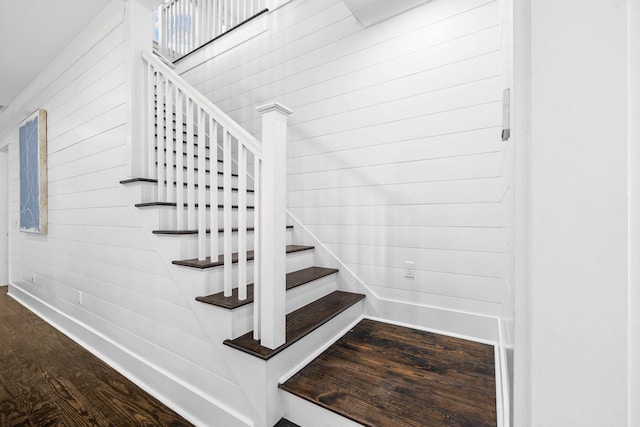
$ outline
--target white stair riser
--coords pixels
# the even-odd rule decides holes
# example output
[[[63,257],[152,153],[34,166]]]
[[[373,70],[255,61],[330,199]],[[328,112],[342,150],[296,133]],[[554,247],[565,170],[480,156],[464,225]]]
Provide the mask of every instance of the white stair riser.
[[[313,403],[282,390],[277,390],[282,400],[285,414],[287,419],[294,423],[308,427],[324,427],[328,426],[335,427],[362,427],[362,425],[351,420],[319,406]]]
[[[184,230],[189,229],[185,212],[184,224],[177,224],[177,208],[169,206],[140,207],[139,210],[144,217],[147,225],[153,230]],[[251,227],[254,223],[254,210],[247,210],[247,226]],[[223,210],[218,207],[218,228],[223,227]],[[238,219],[237,214],[237,210],[232,210],[232,226],[237,228]],[[205,210],[207,214],[205,222],[206,229],[210,227],[209,209]],[[197,208],[196,213],[197,216]]]
[[[157,188],[155,185],[141,187],[140,201],[143,203],[158,201]],[[197,204],[199,201],[199,188],[188,189],[184,188],[183,191],[183,199],[185,203],[188,199],[190,193]],[[170,197],[163,197],[164,201],[176,202],[176,196],[175,185],[172,189]],[[254,192],[247,192],[247,206],[254,206]],[[233,206],[238,204],[239,193],[236,190],[231,192]],[[212,197],[210,189],[205,188],[205,203],[209,203]],[[223,189],[217,189],[218,200],[218,204],[222,204],[223,198]]]
[[[196,258],[198,255],[198,235],[165,235],[159,234],[154,236],[156,240],[155,244],[163,253],[168,255],[172,259],[185,259]],[[254,250],[254,234],[252,230],[247,230],[247,250]],[[232,252],[238,252],[238,232],[232,232]],[[218,254],[222,253],[223,249],[223,233],[217,233],[218,241]],[[291,244],[293,234],[291,229],[287,229],[286,232],[287,245]],[[206,240],[207,256],[211,255],[209,252],[211,235],[207,234]]]
[[[172,265],[172,268],[179,269],[179,274],[184,280],[183,282],[184,286],[190,286],[194,288],[193,296],[201,296],[213,294],[223,291],[223,276],[224,272],[223,266],[205,269],[195,269],[195,268]],[[287,273],[313,266],[313,250],[308,250],[299,252],[287,254],[286,261],[286,271]],[[247,266],[247,283],[253,282],[253,261],[248,261]],[[233,287],[237,287],[237,264],[232,264],[232,277]]]
[[[337,286],[336,274],[332,274],[297,287],[286,292],[286,314],[290,313],[336,290]],[[253,330],[253,302],[232,311],[232,335],[231,339],[234,339],[252,330]]]

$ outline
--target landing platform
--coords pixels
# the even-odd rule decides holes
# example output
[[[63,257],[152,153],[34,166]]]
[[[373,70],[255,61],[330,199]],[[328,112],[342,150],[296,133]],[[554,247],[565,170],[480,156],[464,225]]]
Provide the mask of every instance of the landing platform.
[[[365,319],[312,362],[279,387],[284,390],[366,426],[408,426],[417,427],[462,426],[497,427],[494,346]]]

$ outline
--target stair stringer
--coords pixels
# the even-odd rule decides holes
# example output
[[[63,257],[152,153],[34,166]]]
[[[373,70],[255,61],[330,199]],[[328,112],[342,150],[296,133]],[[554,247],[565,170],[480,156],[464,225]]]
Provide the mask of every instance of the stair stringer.
[[[205,290],[193,282],[194,273],[207,273],[198,271],[194,272],[184,267],[172,265],[173,259],[164,252],[159,244],[160,236],[155,236],[152,232],[157,224],[149,220],[149,215],[134,206],[139,202],[141,192],[139,186],[125,186],[126,201],[133,216],[145,235],[148,247],[156,253],[163,264],[167,266],[167,270],[175,285],[203,331],[215,353],[210,356],[217,360],[222,369],[229,373],[228,378],[220,378],[220,384],[216,387],[219,391],[219,397],[199,390],[199,394],[219,410],[224,412],[237,420],[236,426],[256,426],[255,420],[262,409],[245,391],[247,386],[237,380],[237,369],[232,369],[237,362],[232,355],[228,354],[228,347],[223,345],[223,341],[231,335],[232,330],[231,315],[225,310],[195,301],[196,296],[206,294]],[[252,386],[257,387],[264,387],[264,382],[259,381],[260,377],[254,377]],[[208,419],[215,419],[214,414],[210,412]]]

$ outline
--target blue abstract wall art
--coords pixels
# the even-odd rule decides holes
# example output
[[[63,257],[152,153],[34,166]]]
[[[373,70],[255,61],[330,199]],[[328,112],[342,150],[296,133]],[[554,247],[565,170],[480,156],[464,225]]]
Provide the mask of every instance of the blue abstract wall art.
[[[48,205],[47,200],[47,155],[46,132],[46,110],[39,109],[22,123],[19,128],[20,191],[20,231],[33,233],[46,234],[47,228]]]

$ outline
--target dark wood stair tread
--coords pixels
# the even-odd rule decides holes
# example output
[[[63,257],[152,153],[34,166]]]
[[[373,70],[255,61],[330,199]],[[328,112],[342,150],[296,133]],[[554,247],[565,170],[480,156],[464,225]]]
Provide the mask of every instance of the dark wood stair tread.
[[[241,307],[248,304],[253,303],[254,297],[254,285],[252,283],[247,286],[247,298],[244,300],[238,300],[238,289],[234,287],[232,296],[228,297],[224,297],[224,292],[220,292],[212,295],[197,297],[197,301],[214,305],[231,310]],[[314,266],[286,274],[286,291],[321,278],[338,272],[338,269],[333,269]]]
[[[310,363],[279,387],[286,391],[365,426],[460,426],[497,427],[494,346],[371,320],[365,319]]]
[[[300,426],[284,418],[282,418],[273,426],[276,427],[300,427]]]
[[[224,344],[262,359],[267,360],[276,355],[296,342],[317,329],[364,298],[365,295],[341,291],[335,291],[299,309],[292,312],[286,316],[286,342],[275,349],[271,349],[261,346],[259,341],[253,339],[253,331],[232,340],[225,340]]]
[[[194,230],[153,230],[152,233],[159,235],[189,235],[198,234],[198,229]],[[224,233],[224,228],[219,228],[217,233]],[[249,231],[254,231],[254,227],[247,227],[246,230]],[[238,231],[238,227],[233,227],[231,231],[236,232]],[[286,228],[291,229],[294,227],[291,225],[287,225]],[[207,229],[205,233],[210,234],[211,230]]]
[[[172,264],[182,266],[203,269],[221,266],[224,264],[224,256],[220,255],[216,261],[212,261],[210,257],[208,257],[204,260],[192,259],[172,261]],[[286,253],[291,253],[314,249],[314,246],[290,245],[286,246]],[[253,260],[254,256],[254,251],[247,251],[247,260]],[[232,253],[232,263],[237,263],[238,259],[238,253]]]
[[[127,184],[141,182],[157,184],[157,179],[136,177],[137,178],[131,178],[119,181],[119,183],[125,185]],[[247,193],[254,193],[254,189],[247,189]],[[209,184],[205,185],[205,189],[209,190],[211,188]],[[238,192],[238,188],[231,188],[232,192]],[[222,186],[217,186],[218,190],[222,190],[225,188]],[[187,187],[189,183],[183,182],[183,187]],[[199,184],[195,183],[193,188],[199,188]],[[173,186],[177,186],[177,182],[173,181]],[[166,184],[167,182],[165,179],[164,183]]]
[[[135,207],[141,208],[150,207],[157,207],[161,206],[170,207],[177,207],[177,202],[162,202],[156,201],[154,202],[147,202],[135,204]],[[253,210],[255,206],[247,206],[247,210]],[[210,208],[211,206],[208,202],[205,206],[206,208]],[[219,203],[218,208],[224,208],[224,205],[220,204]],[[239,207],[236,205],[232,205],[233,210]],[[197,209],[200,205],[196,202],[195,206]],[[186,203],[184,203],[184,207],[187,207],[189,205]]]

